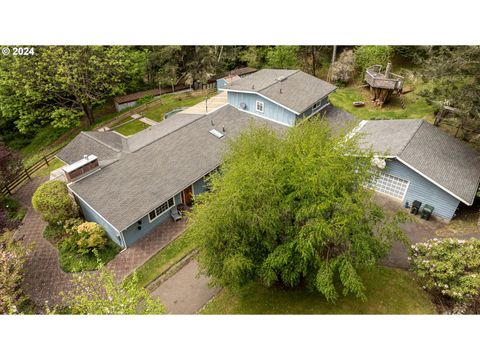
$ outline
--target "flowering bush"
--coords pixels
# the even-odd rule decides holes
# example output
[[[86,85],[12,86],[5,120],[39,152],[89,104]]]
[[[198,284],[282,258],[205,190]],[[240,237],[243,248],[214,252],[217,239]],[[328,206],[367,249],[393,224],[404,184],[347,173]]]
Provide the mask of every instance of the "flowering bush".
[[[420,278],[424,288],[433,292],[452,299],[458,302],[468,303],[479,299],[480,289],[480,240],[473,238],[466,240],[460,240],[451,238],[439,239],[434,238],[423,243],[412,245],[409,260],[411,261],[412,269]]]
[[[106,245],[107,241],[104,230],[102,226],[94,222],[85,222],[77,226],[77,232],[79,236],[77,243],[79,249],[91,250],[92,249],[98,249],[102,248]]]
[[[25,248],[18,242],[13,239],[13,233],[8,231],[0,236],[0,314],[10,314],[19,312],[17,308],[26,298],[20,286],[23,279],[23,266],[25,262],[27,253]]]

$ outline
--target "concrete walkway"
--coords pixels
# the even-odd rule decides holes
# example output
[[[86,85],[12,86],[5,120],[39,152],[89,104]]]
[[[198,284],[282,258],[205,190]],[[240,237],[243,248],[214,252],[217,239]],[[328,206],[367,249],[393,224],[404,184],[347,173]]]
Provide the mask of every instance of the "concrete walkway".
[[[145,117],[141,117],[139,120],[144,123],[148,125],[153,126],[158,125],[158,122],[155,121]]]
[[[208,286],[208,278],[204,276],[198,276],[198,266],[197,261],[193,259],[171,277],[160,285],[158,288],[152,291],[152,296],[160,298],[161,302],[165,305],[167,312],[171,314],[194,314],[199,310],[212,298],[219,292],[220,288],[212,288]]]
[[[14,197],[24,206],[28,209],[22,224],[15,233],[15,238],[20,239],[32,249],[25,266],[24,287],[25,292],[39,312],[43,311],[46,301],[50,307],[61,303],[61,299],[58,293],[68,291],[71,287],[72,273],[66,273],[60,268],[57,249],[48,241],[44,239],[42,234],[46,224],[41,218],[40,214],[33,210],[31,203],[31,197],[40,184],[47,180],[47,176],[34,179],[18,190]],[[119,281],[132,272],[184,231],[185,227],[185,219],[177,222],[169,221],[161,225],[133,246],[117,255],[107,266],[115,275]]]

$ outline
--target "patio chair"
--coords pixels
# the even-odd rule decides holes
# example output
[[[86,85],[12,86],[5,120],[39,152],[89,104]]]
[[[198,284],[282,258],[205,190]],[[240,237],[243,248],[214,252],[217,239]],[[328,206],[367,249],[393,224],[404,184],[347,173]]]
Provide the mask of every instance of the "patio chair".
[[[176,221],[181,220],[183,216],[182,212],[176,207],[175,207],[170,210],[170,214],[173,220]]]

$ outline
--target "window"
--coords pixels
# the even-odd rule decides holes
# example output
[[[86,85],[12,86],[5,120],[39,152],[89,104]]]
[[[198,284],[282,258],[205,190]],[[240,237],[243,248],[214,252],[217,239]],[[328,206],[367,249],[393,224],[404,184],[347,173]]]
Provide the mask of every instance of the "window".
[[[312,110],[314,110],[318,108],[320,106],[321,102],[320,100],[319,102],[315,103],[312,108]]]
[[[382,173],[371,186],[375,191],[394,197],[398,199],[403,200],[405,196],[408,186],[409,182],[408,181],[391,175],[386,173]]]
[[[159,216],[161,215],[169,209],[174,206],[175,202],[174,203],[174,198],[170,198],[170,199],[163,203],[155,209],[150,212],[149,214],[149,218],[150,222],[154,220]]]
[[[262,112],[263,114],[264,110],[264,102],[258,101],[256,101],[256,109],[258,112]]]

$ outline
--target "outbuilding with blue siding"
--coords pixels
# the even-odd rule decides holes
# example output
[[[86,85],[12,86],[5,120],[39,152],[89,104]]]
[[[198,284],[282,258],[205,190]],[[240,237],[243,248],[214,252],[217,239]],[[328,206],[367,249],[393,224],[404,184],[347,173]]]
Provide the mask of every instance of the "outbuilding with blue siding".
[[[440,129],[422,120],[372,120],[361,122],[353,132],[360,135],[360,146],[366,149],[370,148],[376,153],[378,158],[383,158],[385,162],[373,161],[376,166],[382,165],[380,174],[372,186],[377,191],[390,196],[400,201],[403,205],[412,204],[414,200],[422,202],[422,206],[429,205],[434,207],[433,215],[442,219],[449,220],[453,218],[460,202],[470,206],[474,202],[480,183],[480,155],[466,144],[450,136]]]

